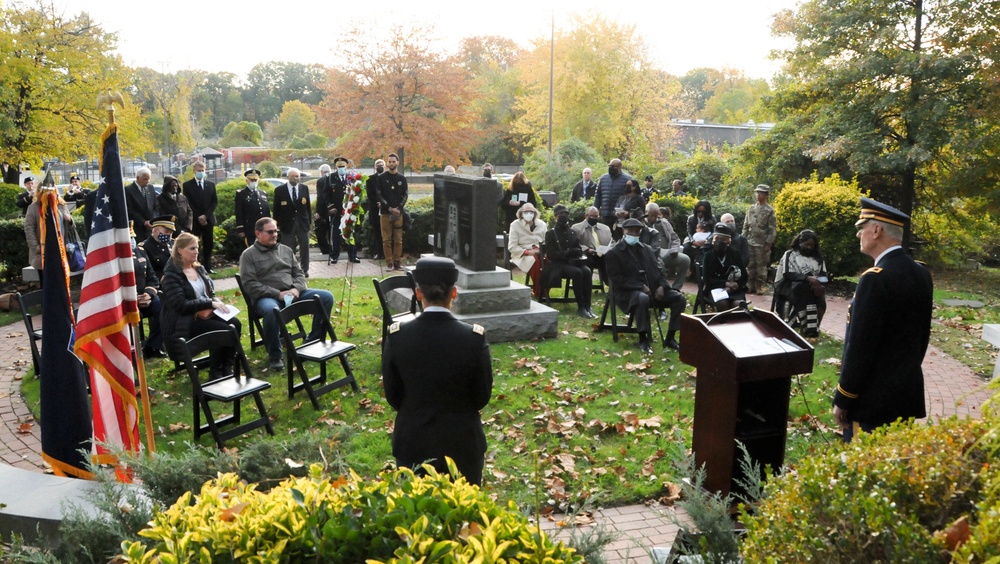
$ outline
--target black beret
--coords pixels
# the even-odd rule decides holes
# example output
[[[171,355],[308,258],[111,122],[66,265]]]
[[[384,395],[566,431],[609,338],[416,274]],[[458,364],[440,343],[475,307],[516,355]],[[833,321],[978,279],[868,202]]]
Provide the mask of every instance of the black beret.
[[[861,199],[861,215],[858,220],[853,226],[857,227],[868,220],[873,219],[902,227],[905,227],[910,221],[910,216],[887,204],[862,196]]]
[[[433,256],[435,257],[425,257],[418,260],[412,274],[417,285],[436,285],[453,286],[458,278],[459,272],[453,260],[449,258]]]

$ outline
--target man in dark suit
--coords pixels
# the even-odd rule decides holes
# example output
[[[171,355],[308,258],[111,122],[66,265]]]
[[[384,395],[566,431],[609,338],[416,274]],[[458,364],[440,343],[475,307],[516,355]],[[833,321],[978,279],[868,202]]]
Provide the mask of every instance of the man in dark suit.
[[[274,216],[281,231],[280,241],[290,247],[293,253],[298,252],[300,259],[300,265],[305,276],[309,276],[309,238],[311,226],[312,212],[310,196],[307,186],[299,182],[301,172],[295,168],[289,168],[286,174],[287,182],[277,187],[274,194]]]
[[[840,378],[833,401],[835,417],[843,430],[845,442],[849,442],[857,431],[869,431],[900,419],[926,417],[922,364],[929,341],[932,310],[933,281],[926,268],[906,254],[901,245],[904,230],[910,218],[900,210],[862,196],[860,217],[856,225],[861,251],[875,260],[875,266],[861,274],[849,311]]]
[[[639,338],[639,349],[646,354],[652,354],[650,343],[650,307],[669,307],[671,311],[668,335],[664,343],[667,348],[680,349],[675,337],[681,317],[687,303],[683,294],[669,286],[669,282],[662,276],[661,267],[652,249],[639,241],[640,235],[645,228],[639,220],[631,218],[622,223],[624,237],[605,254],[605,267],[614,292],[615,302],[619,309],[632,315]]]
[[[586,259],[578,241],[577,235],[571,228],[569,222],[569,209],[564,205],[558,204],[553,207],[553,213],[556,219],[555,226],[545,232],[543,247],[545,262],[541,272],[542,295],[547,297],[549,290],[565,278],[571,279],[580,317],[590,319],[598,317],[591,311],[592,284],[592,270],[586,266]]]
[[[327,201],[327,213],[331,226],[331,242],[330,263],[337,264],[342,246],[346,248],[349,261],[356,264],[361,262],[356,256],[355,246],[344,241],[340,231],[341,218],[344,212],[344,200],[348,185],[352,182],[348,178],[347,168],[349,161],[343,157],[336,157],[335,162],[336,169],[331,175],[329,197]]]
[[[135,232],[138,240],[143,240],[148,237],[151,231],[151,221],[156,215],[156,194],[150,181],[151,177],[151,170],[145,166],[136,170],[136,178],[125,190],[127,211],[129,220],[133,222]]]
[[[490,352],[484,329],[477,325],[470,326],[455,319],[450,312],[451,301],[458,295],[455,285],[459,274],[453,260],[441,257],[426,257],[417,261],[413,274],[417,287],[416,292],[424,307],[420,316],[405,324],[396,323],[390,327],[382,357],[382,373],[386,400],[397,412],[392,439],[392,450],[398,467],[412,467],[427,462],[440,472],[447,472],[446,456],[453,459],[457,468],[470,483],[481,484],[486,442],[480,412],[491,398],[493,379]]]
[[[187,199],[193,213],[192,233],[198,237],[201,245],[199,256],[199,261],[209,273],[212,273],[212,255],[214,244],[214,227],[217,223],[215,212],[218,202],[216,187],[215,183],[205,178],[205,162],[197,161],[193,164],[194,178],[182,184],[182,193]]]
[[[235,196],[236,235],[241,238],[247,247],[251,246],[255,240],[254,231],[256,223],[259,219],[271,216],[266,193],[258,188],[260,174],[259,170],[251,168],[244,172],[246,187],[238,191]]]
[[[320,177],[317,181],[316,188],[316,208],[314,212],[315,228],[315,232],[320,252],[329,256],[331,250],[330,237],[330,225],[328,217],[325,212],[326,206],[326,201],[329,195],[331,166],[327,164],[323,164],[319,168]]]

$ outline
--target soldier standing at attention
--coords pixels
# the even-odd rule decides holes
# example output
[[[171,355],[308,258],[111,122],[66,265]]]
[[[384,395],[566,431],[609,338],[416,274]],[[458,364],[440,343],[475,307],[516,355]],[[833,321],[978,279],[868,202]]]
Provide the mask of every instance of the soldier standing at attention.
[[[765,184],[759,184],[755,189],[756,202],[747,212],[743,227],[743,235],[749,243],[750,249],[750,260],[747,266],[748,274],[748,293],[757,294],[763,292],[767,284],[767,275],[772,247],[776,239],[776,218],[774,210],[768,203],[770,187]]]
[[[389,329],[382,357],[382,374],[386,400],[397,412],[392,438],[392,451],[398,467],[413,467],[428,462],[439,472],[447,472],[445,457],[450,457],[466,480],[473,484],[481,485],[487,445],[480,413],[491,397],[493,381],[490,350],[483,327],[459,322],[450,312],[451,303],[458,293],[455,286],[459,273],[453,260],[442,257],[425,257],[417,261],[413,274],[417,286],[416,293],[425,308],[419,317],[406,323],[395,323]]]
[[[912,259],[901,246],[904,229],[911,219],[900,210],[862,196],[860,217],[856,224],[861,252],[875,259],[875,265],[861,275],[848,314],[841,371],[833,402],[833,412],[844,433],[843,440],[849,443],[858,431],[869,431],[900,419],[926,417],[922,364],[929,341],[933,301],[933,282],[926,268]]]
[[[235,198],[236,234],[242,239],[248,248],[256,240],[253,236],[255,223],[261,218],[271,216],[266,193],[258,188],[258,182],[261,174],[259,170],[251,168],[244,173],[246,181],[246,187],[237,192]],[[251,237],[246,237],[249,231]]]

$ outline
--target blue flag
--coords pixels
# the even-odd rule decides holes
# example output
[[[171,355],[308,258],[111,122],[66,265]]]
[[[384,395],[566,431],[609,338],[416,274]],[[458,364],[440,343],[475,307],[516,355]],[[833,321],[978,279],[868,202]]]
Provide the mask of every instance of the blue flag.
[[[63,223],[55,191],[45,190],[39,207],[43,222],[43,246],[42,351],[40,369],[41,439],[43,459],[47,461],[56,475],[85,478],[93,477],[86,468],[87,455],[79,449],[91,450],[92,428],[88,402],[84,365],[74,353],[74,323],[68,285],[68,269],[60,227]],[[64,224],[70,229],[74,228],[70,221]]]

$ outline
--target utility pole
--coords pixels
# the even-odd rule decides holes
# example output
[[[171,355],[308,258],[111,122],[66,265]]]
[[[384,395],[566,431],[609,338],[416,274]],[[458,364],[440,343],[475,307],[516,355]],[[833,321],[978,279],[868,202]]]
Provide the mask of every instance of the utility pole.
[[[548,123],[548,152],[550,161],[552,157],[553,110],[554,71],[554,10],[553,8],[551,19],[550,46],[550,91],[549,100]]]

